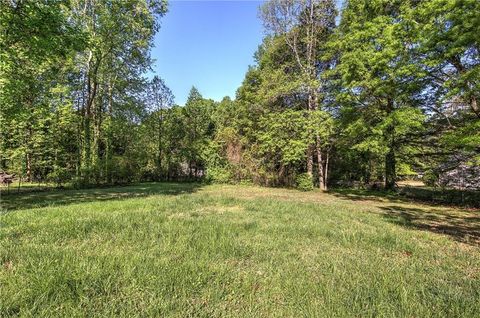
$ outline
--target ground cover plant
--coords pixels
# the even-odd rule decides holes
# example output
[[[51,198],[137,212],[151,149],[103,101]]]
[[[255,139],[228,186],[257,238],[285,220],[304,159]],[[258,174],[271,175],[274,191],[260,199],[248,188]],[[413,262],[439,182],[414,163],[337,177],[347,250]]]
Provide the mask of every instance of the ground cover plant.
[[[479,211],[414,203],[398,197],[368,196],[346,191],[323,193],[249,186],[209,185],[190,183],[147,183],[123,187],[81,190],[61,190],[3,195],[0,234],[0,316],[136,316],[213,317],[217,316],[258,317],[286,316],[333,317],[476,317],[480,306],[480,222]]]

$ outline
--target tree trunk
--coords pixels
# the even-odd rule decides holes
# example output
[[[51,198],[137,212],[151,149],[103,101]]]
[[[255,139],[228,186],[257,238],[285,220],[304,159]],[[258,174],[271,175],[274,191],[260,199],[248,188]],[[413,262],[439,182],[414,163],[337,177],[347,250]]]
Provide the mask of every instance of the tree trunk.
[[[310,145],[307,150],[307,173],[312,179],[313,177],[313,155],[314,149],[312,145]]]
[[[32,157],[30,151],[27,151],[26,156],[26,180],[27,182],[31,182],[32,180]]]
[[[92,52],[90,52],[89,60],[87,67],[87,98],[85,110],[84,115],[84,126],[83,124],[84,132],[83,155],[82,162],[84,173],[83,178],[85,182],[90,182],[91,178],[91,168],[92,158],[91,154],[92,148],[91,123],[92,117],[92,111],[95,107],[95,103],[97,92],[98,85],[97,81],[97,77],[98,69],[100,64],[100,60],[97,60],[92,70],[90,66],[92,58]]]
[[[162,138],[163,132],[162,127],[163,129],[162,122],[163,120],[162,115],[162,110],[161,107],[159,111],[158,130],[158,149],[157,166],[159,181],[162,180],[163,176],[162,169]]]
[[[32,127],[35,123],[33,103],[33,97],[28,99],[28,106],[30,110],[30,115],[27,122],[26,141],[25,139],[26,152],[25,156],[26,164],[26,181],[31,183],[32,179],[32,163],[33,157],[32,159],[33,137],[33,129]]]
[[[93,129],[92,152],[91,151],[92,157],[92,162],[91,166],[93,167],[93,172],[95,183],[99,183],[101,178],[100,159],[100,140],[101,132],[102,114],[101,105],[98,101],[93,104],[93,120],[94,124]]]
[[[320,145],[320,139],[317,135],[317,144],[316,149],[317,155],[318,175],[319,187],[321,190],[325,190],[326,188],[325,181],[324,164],[322,156],[322,151],[319,145]]]
[[[111,167],[112,166],[111,161],[113,156],[112,154],[113,124],[112,126],[113,116],[113,91],[115,83],[117,76],[114,76],[113,80],[109,77],[108,86],[108,103],[106,121],[106,130],[105,153],[105,178],[108,184],[114,183],[113,182]]]
[[[475,95],[472,94],[470,98],[470,105],[472,110],[476,115],[476,116],[480,118],[480,111],[479,107],[477,103],[477,99]]]
[[[328,189],[328,176],[329,162],[330,152],[328,149],[326,155],[326,160],[324,174],[324,189],[322,190],[327,191]]]
[[[324,164],[321,146],[321,141],[320,136],[317,135],[315,138],[315,143],[311,146],[315,148],[313,151],[317,154],[316,158],[318,169],[318,178],[319,188],[322,190],[326,190],[325,168],[325,164]],[[308,98],[309,102],[308,103],[309,111],[316,111],[318,108],[318,97],[315,89],[312,89],[310,93]]]
[[[90,124],[90,114],[89,116],[88,113],[85,115],[84,122],[84,133],[83,131],[84,136],[83,151],[82,149],[83,154],[82,159],[82,178],[88,183],[90,180],[90,174],[89,169],[90,171],[91,149],[91,138],[90,129],[91,131]]]
[[[386,134],[386,138],[388,138],[389,150],[385,157],[385,190],[392,190],[395,188],[396,176],[396,169],[395,146],[395,127],[393,123],[387,127]],[[387,103],[387,109],[386,109],[389,114],[393,112],[394,108],[393,98],[388,98]]]
[[[395,153],[393,149],[393,147],[391,147],[385,158],[385,189],[389,190],[393,190],[395,188],[396,176],[396,164]]]
[[[27,131],[28,135],[26,143],[27,145],[27,149],[25,158],[26,160],[26,181],[31,183],[32,179],[32,156],[31,143],[33,138],[33,134],[31,124],[30,122],[28,125]]]
[[[108,108],[106,120],[106,128],[105,151],[105,179],[107,183],[112,183],[111,176],[110,168],[111,152],[111,131],[112,127],[111,123],[112,119],[112,92],[111,83],[109,83],[108,94],[109,94],[108,101]]]
[[[77,143],[76,164],[76,179],[77,181],[81,179],[81,168],[83,165],[82,157],[83,147],[83,142],[82,138],[83,126],[84,103],[82,102],[83,103],[78,102],[77,107],[77,113],[78,117],[77,120]]]

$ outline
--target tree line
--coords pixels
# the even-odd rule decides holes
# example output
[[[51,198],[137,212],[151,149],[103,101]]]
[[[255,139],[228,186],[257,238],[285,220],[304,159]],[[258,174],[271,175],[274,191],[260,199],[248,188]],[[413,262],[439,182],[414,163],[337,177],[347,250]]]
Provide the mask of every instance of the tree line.
[[[386,189],[393,189],[399,178],[421,175],[428,184],[440,183],[444,175],[463,167],[477,188],[480,153],[480,16],[480,2],[473,0],[386,1],[348,0],[338,9],[333,0],[268,0],[258,10],[267,34],[255,54],[255,64],[250,67],[233,100],[227,97],[219,102],[204,98],[193,86],[185,106],[175,106],[173,93],[158,75],[150,79],[145,75],[152,65],[150,54],[154,36],[167,9],[166,1],[140,0],[111,1],[103,0],[2,1],[0,11],[0,170],[15,174],[27,181],[53,182],[59,185],[69,183],[80,186],[152,180],[205,180],[213,182],[251,182],[264,185],[327,189],[329,185],[373,184],[381,181]]]

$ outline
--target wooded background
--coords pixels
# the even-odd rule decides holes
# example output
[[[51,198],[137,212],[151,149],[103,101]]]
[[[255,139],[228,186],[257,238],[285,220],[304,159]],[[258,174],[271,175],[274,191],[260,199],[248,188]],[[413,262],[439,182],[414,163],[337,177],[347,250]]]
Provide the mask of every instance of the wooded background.
[[[296,186],[306,189],[316,186],[326,190],[329,185],[375,184],[380,181],[390,190],[400,178],[422,178],[426,184],[475,189],[480,187],[480,105],[480,2],[476,0],[375,1],[348,0],[342,9],[336,8],[334,0],[269,0],[262,5],[259,14],[268,33],[255,54],[255,64],[250,67],[234,99],[226,98],[219,102],[205,98],[193,87],[185,106],[175,105],[172,93],[160,76],[145,77],[152,64],[150,52],[162,16],[167,13],[167,2],[159,0],[77,0],[13,1],[1,0],[0,5],[0,170],[27,181],[83,186],[153,180],[205,180],[215,182],[250,182],[272,186]]]

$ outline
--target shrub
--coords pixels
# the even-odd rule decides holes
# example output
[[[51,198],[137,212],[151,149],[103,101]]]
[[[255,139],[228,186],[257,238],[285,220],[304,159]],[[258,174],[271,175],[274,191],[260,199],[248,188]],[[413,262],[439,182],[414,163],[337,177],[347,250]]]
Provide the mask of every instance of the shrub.
[[[219,167],[209,167],[207,170],[206,177],[205,181],[209,183],[227,183],[231,182],[232,178],[232,176],[230,172],[227,168]]]
[[[296,188],[302,191],[311,191],[314,189],[312,176],[307,173],[301,173],[303,174],[299,174],[296,178]]]
[[[422,179],[422,180],[426,186],[428,186],[433,187],[438,185],[439,175],[432,170],[427,170],[424,175]]]
[[[252,180],[248,179],[242,179],[238,184],[246,186],[253,186],[254,184],[254,182]]]
[[[47,175],[47,179],[48,181],[53,183],[57,186],[59,187],[72,180],[73,174],[72,172],[65,168],[63,168],[55,166],[53,171],[51,172]]]

